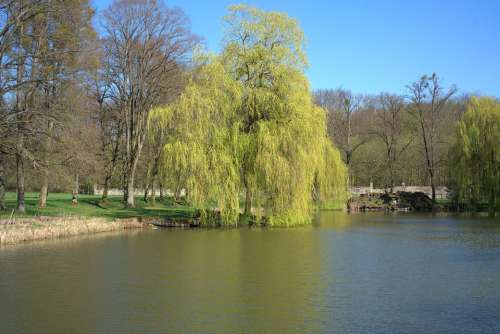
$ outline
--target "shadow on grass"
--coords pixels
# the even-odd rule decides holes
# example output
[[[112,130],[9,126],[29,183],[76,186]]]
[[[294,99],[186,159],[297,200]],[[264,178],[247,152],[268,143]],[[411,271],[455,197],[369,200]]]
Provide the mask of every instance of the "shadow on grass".
[[[194,209],[184,205],[178,205],[171,198],[157,199],[154,206],[146,202],[142,198],[136,197],[136,208],[127,208],[124,204],[121,196],[114,196],[102,201],[100,196],[86,195],[79,196],[79,202],[76,206],[71,203],[71,195],[55,193],[49,195],[46,207],[42,209],[38,208],[38,193],[27,193],[25,197],[26,209],[26,214],[15,213],[13,217],[54,216],[76,216],[89,217],[118,218],[160,217],[176,218],[191,217],[194,215]],[[0,217],[9,217],[16,205],[15,193],[8,193],[6,198],[7,210],[0,212]]]

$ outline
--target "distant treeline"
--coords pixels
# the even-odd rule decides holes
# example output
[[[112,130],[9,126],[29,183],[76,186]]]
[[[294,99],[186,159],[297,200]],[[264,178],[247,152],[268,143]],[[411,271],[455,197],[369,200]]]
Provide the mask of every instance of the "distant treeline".
[[[457,90],[454,86],[448,89],[442,87],[436,74],[429,77],[425,76],[409,86],[407,95],[398,95],[390,93],[382,93],[378,95],[357,95],[346,89],[331,89],[319,90],[314,93],[316,102],[328,111],[328,126],[329,134],[343,154],[344,159],[350,170],[351,184],[358,186],[368,185],[371,181],[377,187],[390,187],[404,183],[408,185],[430,185],[429,167],[433,170],[432,177],[436,185],[448,185],[448,152],[455,139],[457,122],[467,109],[468,96],[455,96]],[[432,99],[436,107],[431,110]],[[430,152],[427,158],[426,149]],[[430,160],[429,166],[426,158]]]
[[[315,102],[328,111],[328,132],[330,137],[341,151],[344,161],[348,167],[351,186],[364,186],[369,184],[389,190],[402,184],[419,186],[430,185],[433,189],[437,186],[446,186],[452,191],[452,195],[458,208],[478,207],[482,204],[495,207],[498,212],[500,187],[500,103],[498,99],[483,97],[479,99],[467,94],[458,95],[456,86],[445,88],[436,74],[423,76],[406,87],[406,94],[402,95],[383,93],[376,95],[357,95],[346,89],[325,89],[314,91]]]
[[[158,166],[162,147],[161,136],[148,137],[148,114],[153,107],[173,101],[183,89],[185,73],[189,71],[194,48],[201,40],[191,32],[189,19],[181,10],[168,8],[160,1],[116,0],[97,17],[88,0],[0,0],[0,208],[4,206],[3,201],[5,189],[17,190],[17,210],[24,211],[24,191],[40,191],[40,208],[45,206],[48,192],[72,192],[75,202],[79,191],[93,189],[93,184],[100,184],[106,191],[112,184],[125,190],[125,200],[133,207],[133,196],[128,196],[128,190],[135,188],[135,178],[145,189],[157,184]]]
[[[146,200],[158,190],[169,188],[176,195],[183,190],[203,189],[201,174],[193,178],[185,171],[200,172],[187,159],[192,156],[183,144],[190,143],[192,149],[216,150],[220,162],[229,164],[219,170],[221,179],[230,180],[222,174],[232,172],[228,191],[246,192],[245,211],[252,210],[252,201],[274,201],[284,208],[290,203],[302,209],[309,208],[310,199],[323,199],[318,189],[327,187],[330,193],[339,193],[338,187],[344,188],[345,170],[336,150],[340,151],[349,171],[349,184],[391,188],[395,185],[447,185],[454,189],[457,205],[488,203],[499,211],[499,100],[458,95],[456,87],[444,88],[436,74],[424,76],[408,86],[404,96],[385,93],[375,96],[361,96],[344,89],[322,90],[310,93],[303,71],[307,61],[302,49],[303,35],[296,21],[281,13],[268,13],[246,6],[233,6],[225,20],[229,27],[224,50],[217,58],[201,54],[202,39],[191,31],[189,19],[180,9],[172,9],[155,0],[116,0],[97,17],[88,0],[0,0],[0,209],[4,208],[5,190],[17,191],[17,210],[24,211],[24,192],[39,191],[39,207],[45,207],[48,192],[72,192],[75,202],[79,192],[92,190],[95,183],[104,189],[103,198],[111,187],[124,189],[124,203],[134,207],[133,189],[142,188]],[[335,183],[327,185],[325,168],[316,171],[318,160],[336,170]],[[161,117],[151,123],[151,113],[161,106]],[[204,107],[217,108],[210,118],[200,121],[206,115]],[[328,158],[314,159],[311,152],[328,152]],[[324,143],[325,118],[327,134],[335,146]],[[224,201],[239,208],[239,200],[233,197]],[[174,146],[171,137],[175,132],[182,146]],[[215,161],[205,162],[207,178]],[[206,144],[214,139],[209,130],[220,136],[221,141]],[[300,185],[303,196],[299,198],[292,187]],[[309,103],[312,93],[315,103],[324,108],[327,113]],[[188,129],[194,124],[203,125],[206,129]],[[303,166],[309,173],[302,173],[297,166]],[[233,109],[225,111],[224,100]],[[193,130],[198,137],[185,135]],[[223,145],[234,145],[229,152]],[[287,174],[295,183],[284,180]],[[262,148],[269,150],[265,159]],[[308,182],[297,182],[301,176]]]

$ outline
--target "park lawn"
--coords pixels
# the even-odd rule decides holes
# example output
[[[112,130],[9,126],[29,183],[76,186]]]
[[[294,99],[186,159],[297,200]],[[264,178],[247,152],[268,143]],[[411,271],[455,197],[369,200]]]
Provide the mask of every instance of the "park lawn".
[[[38,193],[25,193],[26,213],[22,214],[15,212],[16,202],[16,195],[13,191],[6,194],[6,200],[7,210],[0,212],[0,218],[19,217],[53,216],[99,217],[112,219],[119,218],[148,217],[188,217],[193,215],[194,209],[184,205],[176,204],[171,198],[157,199],[154,206],[146,202],[140,197],[136,197],[136,208],[128,208],[124,206],[121,196],[111,196],[104,202],[101,201],[101,197],[96,195],[79,195],[77,205],[73,205],[71,201],[71,194],[61,193],[49,193],[46,209],[38,209]]]

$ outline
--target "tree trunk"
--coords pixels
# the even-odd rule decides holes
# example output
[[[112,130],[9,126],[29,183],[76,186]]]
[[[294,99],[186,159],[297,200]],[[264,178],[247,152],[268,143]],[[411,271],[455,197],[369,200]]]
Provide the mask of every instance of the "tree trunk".
[[[103,200],[107,198],[108,198],[109,186],[110,181],[111,177],[108,175],[107,175],[104,180],[103,189],[102,197],[101,199]]]
[[[134,187],[135,167],[136,163],[133,163],[132,166],[127,173],[126,186],[126,199],[125,203],[127,207],[132,208],[136,207],[135,206],[134,193]]]
[[[147,181],[145,187],[144,191],[144,195],[143,198],[144,202],[148,202],[149,196],[149,187]]]
[[[159,194],[160,200],[163,200],[164,198],[164,192],[163,185],[160,181],[159,186]]]
[[[394,191],[394,183],[395,185],[394,178],[394,172],[393,168],[394,165],[392,161],[391,161],[389,165],[390,179],[389,190],[390,188],[390,193],[393,193]]]
[[[24,162],[23,154],[24,148],[24,138],[23,119],[18,119],[17,131],[16,154],[16,180],[17,200],[17,204],[16,209],[18,212],[25,213],[25,185]],[[16,110],[20,110],[19,105]]]
[[[79,174],[77,173],[76,172],[74,182],[74,186],[72,192],[72,204],[74,205],[78,204],[79,183]]]
[[[122,185],[123,193],[123,200],[126,204],[128,197],[128,190],[126,178],[125,179],[123,182],[123,187]]]
[[[127,201],[128,196],[127,179],[128,179],[127,175],[127,171],[126,162],[124,162],[122,167],[121,180],[121,185],[123,192],[123,202],[126,203]]]
[[[16,169],[17,177],[16,181],[17,193],[17,205],[16,209],[23,214],[25,211],[24,186],[24,163],[23,159],[24,141],[24,119],[25,115],[21,114],[17,116],[16,161]],[[24,80],[24,58],[21,49],[18,54],[18,59],[16,79],[18,86],[16,90],[16,112],[21,112],[23,108],[21,106],[23,99],[20,87]],[[20,24],[19,31],[18,37],[24,35],[24,24]],[[21,38],[18,38],[18,43],[21,44]]]
[[[157,153],[153,163],[151,175],[151,193],[152,205],[154,206],[156,203],[156,190],[155,186],[158,175],[159,161],[160,153]]]
[[[150,176],[151,170],[149,162],[148,164],[146,176],[144,191],[144,202],[148,202],[149,198],[150,182]]]
[[[156,192],[155,185],[155,177],[153,176],[151,183],[151,202],[152,206],[154,206],[156,201],[156,197],[155,190]]]
[[[41,143],[41,150],[43,155],[42,160],[43,158],[42,182],[39,197],[39,208],[45,208],[47,199],[48,190],[49,164],[49,158],[48,154],[51,143],[51,136],[53,128],[53,121],[49,120],[47,123],[47,135],[43,136]],[[46,90],[46,101],[45,106],[46,108],[45,113],[50,114],[51,109],[51,105],[50,101],[51,99],[50,94],[50,90]]]
[[[148,202],[149,192],[150,187],[151,169],[151,163],[148,158],[145,184],[144,195],[144,202]]]
[[[17,211],[22,212],[20,213],[25,213],[25,184],[24,165],[24,161],[21,153],[19,151],[16,155],[17,180]]]
[[[135,207],[134,194],[134,176],[132,173],[127,179],[127,185],[126,202],[126,206],[130,208],[134,208]]]
[[[39,200],[39,208],[45,208],[46,206],[47,197],[48,191],[48,175],[49,173],[47,165],[43,170],[42,173],[42,184],[40,189]]]
[[[5,173],[4,158],[0,153],[0,210],[6,210],[5,199],[6,178]]]
[[[135,206],[134,195],[134,181],[136,169],[139,158],[140,150],[136,155],[132,157],[132,161],[128,166],[127,174],[126,191],[126,206],[130,208],[134,208]]]
[[[39,208],[45,208],[46,206],[47,196],[48,192],[48,188],[49,166],[48,151],[50,143],[49,142],[49,137],[45,136],[44,140],[42,141],[43,163],[44,164],[42,172],[42,182],[40,190],[39,199]],[[52,129],[52,123],[53,122],[49,121],[48,126],[49,135]]]
[[[428,144],[427,137],[425,129],[425,124],[421,117],[420,123],[422,134],[423,143],[424,145],[424,149],[428,173],[430,180],[432,192],[432,200],[435,205],[436,201],[434,177],[434,162],[431,158],[431,152],[430,152],[433,148]]]

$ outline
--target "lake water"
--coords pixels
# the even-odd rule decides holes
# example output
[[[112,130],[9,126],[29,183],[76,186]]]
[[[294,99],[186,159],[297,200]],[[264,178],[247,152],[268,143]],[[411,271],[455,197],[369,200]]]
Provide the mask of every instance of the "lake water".
[[[108,234],[49,241],[0,248],[0,333],[342,333],[500,333],[500,220],[435,216],[367,214],[350,215],[337,212],[322,212],[313,226],[287,229],[248,229],[150,230]]]

